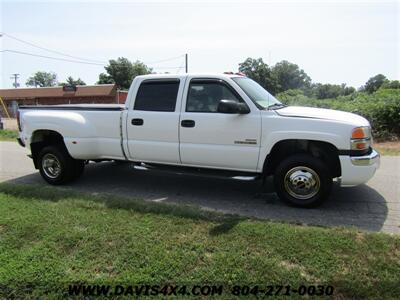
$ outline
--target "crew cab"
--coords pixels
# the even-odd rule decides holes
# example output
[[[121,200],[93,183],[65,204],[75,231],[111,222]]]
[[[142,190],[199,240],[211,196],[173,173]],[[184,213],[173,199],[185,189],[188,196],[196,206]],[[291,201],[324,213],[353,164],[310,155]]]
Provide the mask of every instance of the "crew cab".
[[[82,173],[86,162],[107,160],[128,161],[147,166],[169,167],[173,169],[221,172],[225,174],[247,174],[262,178],[273,175],[275,190],[280,198],[290,204],[301,207],[314,207],[329,196],[333,179],[337,178],[342,186],[352,186],[364,183],[372,177],[379,166],[379,155],[372,147],[371,127],[367,119],[355,114],[333,110],[284,105],[256,82],[240,74],[226,74],[173,74],[136,76],[132,82],[125,105],[89,105],[20,106],[18,111],[20,131],[19,143],[29,148],[35,166],[46,181],[54,185],[67,183],[78,178]]]

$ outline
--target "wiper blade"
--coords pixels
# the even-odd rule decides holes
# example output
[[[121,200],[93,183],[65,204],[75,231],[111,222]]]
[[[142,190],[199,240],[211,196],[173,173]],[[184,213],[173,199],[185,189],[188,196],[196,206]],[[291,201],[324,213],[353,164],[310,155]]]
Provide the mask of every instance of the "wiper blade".
[[[275,103],[273,104],[268,106],[267,109],[277,108],[281,108],[286,107],[286,105],[281,103]]]

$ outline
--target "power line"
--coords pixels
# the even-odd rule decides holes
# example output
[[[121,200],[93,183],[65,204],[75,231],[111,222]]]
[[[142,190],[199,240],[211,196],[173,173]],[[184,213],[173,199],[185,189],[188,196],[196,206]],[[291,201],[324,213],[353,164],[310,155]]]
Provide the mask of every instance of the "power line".
[[[103,66],[107,66],[104,64],[87,62],[83,61],[74,60],[49,56],[42,55],[31,53],[15,50],[10,49],[6,49],[4,50],[0,50],[0,54],[2,52],[6,52],[15,54],[24,55],[54,60],[59,61],[82,64],[90,65]],[[156,69],[179,69],[182,67],[174,66],[170,66],[166,67],[153,67]]]
[[[18,38],[3,32],[2,35],[7,36],[7,37],[36,48],[43,50],[60,55],[80,60],[88,61],[93,62],[102,63],[106,63],[103,61],[101,61],[74,56],[58,51],[54,50],[44,47],[38,45],[24,40]]]
[[[156,61],[148,62],[143,62],[146,64],[151,64],[160,63],[173,60],[177,60],[176,59],[184,57],[184,55],[179,55],[179,56],[168,58]]]
[[[157,69],[177,69],[181,67],[178,66],[173,66],[169,67],[154,67]]]
[[[177,70],[176,73],[179,73],[182,68],[183,70],[183,68],[185,64],[185,62],[182,62],[182,63]]]
[[[53,57],[49,56],[41,55],[25,52],[14,50],[10,50],[6,49],[8,50],[0,50],[0,52],[8,52],[18,54],[31,56],[49,59],[63,61],[75,63],[78,63],[92,65],[105,66],[105,64],[95,63],[87,62],[83,61],[73,60],[61,58]]]
[[[36,48],[50,52],[56,54],[76,59],[82,61],[87,61],[93,63],[99,63],[106,64],[109,62],[103,61],[90,59],[77,56],[75,56],[61,52],[56,50],[50,49],[46,47],[40,46],[31,42],[21,39],[4,32],[2,32],[1,34],[0,32],[0,37],[3,35],[9,38],[13,39],[17,41],[31,46]],[[178,56],[172,57],[164,59],[148,62],[143,62],[143,63],[151,65],[152,64],[161,63],[181,58],[185,55],[180,55]]]

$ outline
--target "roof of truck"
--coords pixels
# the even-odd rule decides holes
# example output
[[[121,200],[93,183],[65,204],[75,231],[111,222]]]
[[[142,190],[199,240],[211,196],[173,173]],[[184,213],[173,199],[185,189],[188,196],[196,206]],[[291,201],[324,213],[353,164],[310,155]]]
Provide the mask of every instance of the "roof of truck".
[[[190,76],[209,77],[230,77],[228,78],[235,77],[244,77],[245,75],[241,73],[227,72],[223,73],[175,73],[159,74],[155,74],[141,75],[136,77],[150,78],[154,78],[167,77],[165,78],[174,77],[183,77]]]

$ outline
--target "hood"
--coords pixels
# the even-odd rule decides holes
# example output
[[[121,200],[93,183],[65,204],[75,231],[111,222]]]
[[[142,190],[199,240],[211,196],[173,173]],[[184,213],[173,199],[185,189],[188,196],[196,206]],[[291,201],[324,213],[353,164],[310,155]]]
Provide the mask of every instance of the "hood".
[[[289,117],[295,117],[310,118],[330,120],[346,123],[352,124],[356,126],[370,126],[369,122],[365,118],[353,113],[345,112],[337,110],[318,108],[307,107],[295,106],[290,106],[275,110],[276,113],[282,116]]]

